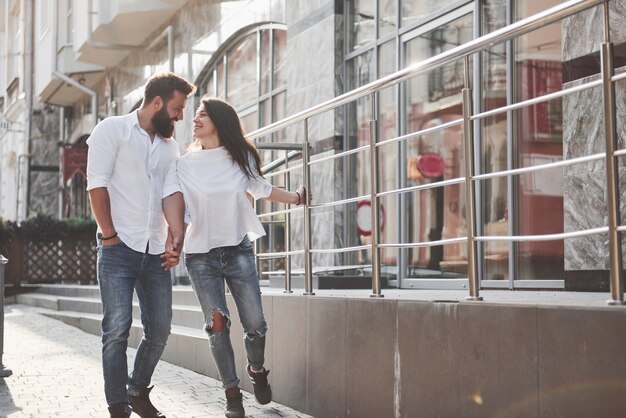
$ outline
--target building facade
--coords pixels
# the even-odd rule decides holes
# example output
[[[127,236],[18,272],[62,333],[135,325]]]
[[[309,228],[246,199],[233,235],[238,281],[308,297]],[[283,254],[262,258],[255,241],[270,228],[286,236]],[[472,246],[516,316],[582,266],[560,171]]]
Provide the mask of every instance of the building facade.
[[[191,142],[191,118],[203,93],[226,98],[238,111],[248,133],[557,5],[560,1],[480,0],[446,0],[434,3],[422,0],[249,0],[243,1],[149,0],[2,0],[0,10],[0,110],[11,126],[0,141],[0,217],[19,220],[35,213],[51,213],[63,217],[90,217],[84,177],[86,139],[99,119],[132,111],[140,104],[143,84],[156,71],[174,71],[198,85],[198,96],[191,100],[174,134],[182,150]],[[314,118],[307,125],[314,160],[365,146],[369,141],[371,119],[378,120],[379,151],[380,192],[463,177],[465,160],[461,125],[453,123],[462,117],[463,64],[459,60],[380,91],[374,107],[369,96]],[[561,90],[599,75],[602,9],[597,7],[473,55],[471,63],[475,110],[486,111]],[[486,236],[553,234],[606,224],[602,162],[483,180],[477,187],[477,229]],[[481,119],[476,125],[476,161],[479,173],[526,167],[599,152],[603,143],[601,90],[597,88]],[[572,239],[522,242],[489,241],[479,245],[481,286],[498,288],[603,288],[608,267],[605,234]],[[320,207],[312,209],[312,247],[323,250],[362,246],[372,241],[367,219],[371,178],[368,150],[312,166],[312,194]],[[465,190],[462,183],[386,195],[381,198],[381,242],[402,244],[462,237],[466,232]],[[467,248],[463,242],[438,246],[382,249],[381,256],[385,285],[404,288],[462,288],[467,286]],[[319,275],[367,276],[372,256],[368,249],[343,252],[319,252],[313,256],[313,267]],[[617,47],[616,72],[626,63],[620,61],[626,34],[623,24],[625,1],[610,1],[611,39]],[[284,214],[267,221],[268,235],[257,251],[276,252],[285,248]],[[259,139],[256,143],[303,143],[303,131],[296,125]],[[302,217],[294,213],[291,232],[292,248],[302,247]],[[264,272],[280,274],[285,265],[283,258],[262,261]],[[264,165],[285,157],[283,151],[261,150]],[[303,176],[294,171],[287,187],[295,189]],[[283,206],[263,203],[258,211],[277,211]],[[303,258],[294,255],[292,269],[302,268]],[[625,125],[618,117],[618,131],[623,142]],[[451,126],[428,134],[428,128],[444,124]],[[618,116],[626,112],[623,101],[618,99]],[[285,186],[282,175],[271,180]],[[618,97],[623,97],[623,85],[617,85]],[[348,199],[347,204],[324,204]],[[414,138],[410,133],[427,131]]]

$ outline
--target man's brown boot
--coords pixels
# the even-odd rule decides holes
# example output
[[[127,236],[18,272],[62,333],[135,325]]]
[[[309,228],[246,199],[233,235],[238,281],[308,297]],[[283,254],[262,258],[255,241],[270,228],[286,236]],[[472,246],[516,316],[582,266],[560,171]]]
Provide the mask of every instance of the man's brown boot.
[[[121,403],[123,404],[118,404],[108,407],[110,418],[126,418],[130,417],[129,407],[128,404],[125,404]]]
[[[141,390],[138,395],[128,395],[129,402],[133,412],[140,416],[142,418],[166,418],[164,414],[157,410],[151,402],[149,398],[149,394],[154,386]]]
[[[225,389],[226,399],[226,407],[225,416],[228,418],[245,418],[245,412],[242,401],[242,395],[239,388],[235,387],[236,388]]]

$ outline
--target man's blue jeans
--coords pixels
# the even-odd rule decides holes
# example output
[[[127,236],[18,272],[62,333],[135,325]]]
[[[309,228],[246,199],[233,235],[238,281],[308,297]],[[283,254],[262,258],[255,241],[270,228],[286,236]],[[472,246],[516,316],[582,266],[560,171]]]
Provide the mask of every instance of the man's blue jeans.
[[[103,308],[102,333],[102,359],[106,400],[109,405],[128,403],[128,393],[135,394],[148,387],[154,370],[164,349],[169,335],[172,315],[172,288],[170,272],[161,267],[162,260],[159,255],[152,255],[135,251],[121,243],[103,247],[99,242],[97,261],[97,272]],[[144,334],[137,350],[133,371],[128,375],[126,350],[129,333],[132,322],[132,308],[133,288],[137,292],[141,313]]]
[[[226,303],[224,281],[228,286],[234,299],[244,331],[244,342],[249,365],[257,369],[262,367],[264,363],[265,335],[267,327],[262,308],[261,295],[252,245],[247,235],[240,244],[235,246],[215,248],[206,253],[185,254],[185,262],[192,286],[197,296],[205,318],[205,329],[209,336],[209,345],[222,382],[225,389],[237,387],[240,381],[236,373],[235,362],[230,336],[230,314]],[[228,319],[224,330],[220,332],[212,332],[212,319],[215,309]]]

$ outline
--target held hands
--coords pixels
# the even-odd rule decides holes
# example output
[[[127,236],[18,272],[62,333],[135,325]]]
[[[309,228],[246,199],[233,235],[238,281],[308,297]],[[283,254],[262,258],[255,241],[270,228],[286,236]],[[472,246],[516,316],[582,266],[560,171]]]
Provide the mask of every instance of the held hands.
[[[176,235],[172,235],[170,230],[168,228],[168,233],[165,246],[165,252],[160,256],[165,261],[160,265],[167,271],[179,264],[180,259],[180,255],[182,248],[183,238]]]

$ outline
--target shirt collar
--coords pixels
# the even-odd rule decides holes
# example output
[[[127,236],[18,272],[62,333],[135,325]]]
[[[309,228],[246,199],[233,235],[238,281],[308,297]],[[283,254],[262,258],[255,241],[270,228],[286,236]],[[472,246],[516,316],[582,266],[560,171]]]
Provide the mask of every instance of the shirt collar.
[[[141,127],[139,123],[138,113],[138,109],[129,114],[129,116],[128,120],[132,127],[134,127],[144,134],[149,135],[146,130]],[[164,137],[163,139],[158,133],[155,133],[154,140],[154,142],[159,142],[164,141]]]

